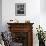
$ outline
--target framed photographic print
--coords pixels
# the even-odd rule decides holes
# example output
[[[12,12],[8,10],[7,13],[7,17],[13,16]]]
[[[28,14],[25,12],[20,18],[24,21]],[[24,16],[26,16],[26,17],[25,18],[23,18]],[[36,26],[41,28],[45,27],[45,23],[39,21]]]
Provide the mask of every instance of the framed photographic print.
[[[18,16],[25,16],[26,14],[26,3],[16,3],[15,6],[15,15]]]

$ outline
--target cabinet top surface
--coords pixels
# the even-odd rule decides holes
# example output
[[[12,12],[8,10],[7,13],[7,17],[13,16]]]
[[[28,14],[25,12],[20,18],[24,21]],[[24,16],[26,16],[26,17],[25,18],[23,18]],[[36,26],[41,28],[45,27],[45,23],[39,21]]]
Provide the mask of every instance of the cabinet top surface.
[[[18,24],[18,25],[29,24],[33,25],[35,23],[6,23],[9,25],[13,25]]]

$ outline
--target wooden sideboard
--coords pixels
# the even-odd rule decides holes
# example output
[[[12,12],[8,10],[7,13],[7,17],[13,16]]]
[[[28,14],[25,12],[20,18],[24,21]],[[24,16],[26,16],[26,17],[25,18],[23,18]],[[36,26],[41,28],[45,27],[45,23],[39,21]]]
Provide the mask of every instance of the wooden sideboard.
[[[33,30],[31,29],[33,29],[32,25],[34,24],[32,23],[6,23],[10,26],[8,27],[10,32],[12,33],[12,37],[13,41],[20,43],[24,43],[23,44],[22,46],[33,46]]]

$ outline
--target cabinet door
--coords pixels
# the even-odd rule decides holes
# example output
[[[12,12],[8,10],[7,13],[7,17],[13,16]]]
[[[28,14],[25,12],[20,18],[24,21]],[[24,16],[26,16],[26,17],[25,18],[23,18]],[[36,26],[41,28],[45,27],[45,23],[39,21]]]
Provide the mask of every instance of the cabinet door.
[[[12,35],[13,39],[12,37],[13,42],[18,43],[18,45],[22,44],[22,46],[28,46],[28,32],[13,32]]]

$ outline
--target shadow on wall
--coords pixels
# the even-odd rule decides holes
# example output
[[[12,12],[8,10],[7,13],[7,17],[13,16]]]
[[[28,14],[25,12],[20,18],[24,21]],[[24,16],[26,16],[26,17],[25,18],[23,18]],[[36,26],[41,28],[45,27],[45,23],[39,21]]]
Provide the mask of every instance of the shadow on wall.
[[[40,0],[40,9],[41,13],[42,13],[46,14],[46,0]]]
[[[2,0],[0,0],[0,31],[2,31]]]

